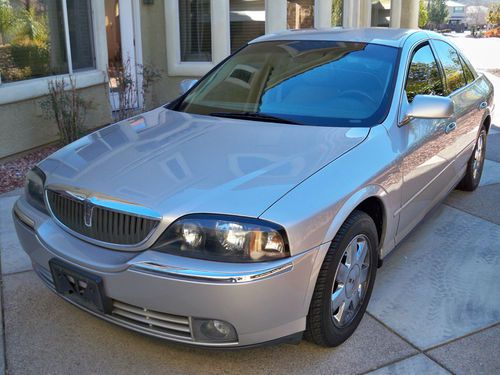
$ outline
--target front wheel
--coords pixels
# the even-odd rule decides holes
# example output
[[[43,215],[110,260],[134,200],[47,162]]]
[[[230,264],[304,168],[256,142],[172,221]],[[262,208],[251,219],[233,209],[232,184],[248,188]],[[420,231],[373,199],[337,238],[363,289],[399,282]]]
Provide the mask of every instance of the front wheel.
[[[359,324],[368,304],[374,284],[377,267],[378,255],[378,234],[374,223],[370,216],[360,211],[354,211],[343,224],[332,242],[323,262],[316,284],[309,310],[305,335],[306,339],[320,345],[330,347],[339,345],[350,337]]]

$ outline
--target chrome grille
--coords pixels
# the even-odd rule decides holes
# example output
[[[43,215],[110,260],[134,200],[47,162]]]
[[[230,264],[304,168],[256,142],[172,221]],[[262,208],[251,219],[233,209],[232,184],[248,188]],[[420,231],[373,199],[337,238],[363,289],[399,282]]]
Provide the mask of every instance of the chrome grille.
[[[84,201],[51,190],[47,190],[47,199],[53,214],[58,221],[71,230],[82,235],[95,240],[112,244],[125,245],[132,245],[140,243],[145,240],[157,225],[159,221],[116,211],[103,207],[97,206],[93,206],[90,212],[90,226],[86,225],[85,215],[88,213],[85,207]]]
[[[169,336],[175,336],[187,339],[191,339],[191,329],[189,319],[188,317],[166,314],[138,307],[117,301],[113,301],[113,307],[112,314],[115,318],[137,326],[151,330],[157,333]]]

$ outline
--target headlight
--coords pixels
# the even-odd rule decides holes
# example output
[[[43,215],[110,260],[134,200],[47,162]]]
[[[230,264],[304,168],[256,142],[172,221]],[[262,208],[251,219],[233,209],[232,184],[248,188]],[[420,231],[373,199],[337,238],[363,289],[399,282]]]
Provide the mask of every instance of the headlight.
[[[36,166],[30,170],[27,175],[25,187],[25,195],[27,200],[32,206],[45,213],[47,213],[47,211],[44,200],[44,193],[45,175],[43,171]]]
[[[177,255],[212,260],[232,262],[245,262],[266,261],[289,256],[288,244],[285,231],[280,225],[257,219],[218,215],[201,214],[199,215],[188,215],[176,221],[165,231],[154,245],[152,249]]]

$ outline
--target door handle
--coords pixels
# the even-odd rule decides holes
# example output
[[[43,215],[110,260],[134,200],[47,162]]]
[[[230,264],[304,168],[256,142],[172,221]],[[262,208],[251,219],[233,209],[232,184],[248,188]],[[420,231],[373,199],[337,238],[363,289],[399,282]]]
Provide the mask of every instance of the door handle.
[[[445,133],[447,134],[456,129],[457,124],[455,123],[457,122],[452,122],[447,125],[446,125],[445,129]]]
[[[480,103],[479,108],[480,109],[485,109],[487,107],[488,103],[485,101],[484,101]]]

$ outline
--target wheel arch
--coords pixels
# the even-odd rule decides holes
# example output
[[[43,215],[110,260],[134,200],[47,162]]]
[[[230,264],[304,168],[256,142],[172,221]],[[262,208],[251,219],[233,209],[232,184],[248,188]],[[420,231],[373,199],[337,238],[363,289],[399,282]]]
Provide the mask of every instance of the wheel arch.
[[[390,225],[397,225],[397,222],[391,222],[391,217],[389,214],[387,199],[387,193],[380,185],[371,185],[363,188],[350,196],[344,203],[337,213],[327,232],[324,243],[331,242],[342,225],[353,211],[358,210],[365,212],[374,220],[379,238],[379,243],[378,254],[380,260],[383,254],[388,252],[384,249],[393,245],[388,236],[388,229]]]

